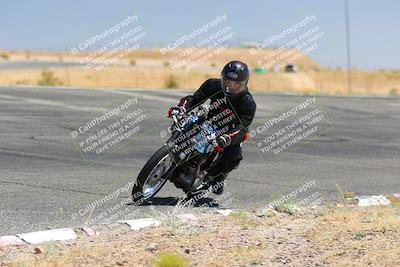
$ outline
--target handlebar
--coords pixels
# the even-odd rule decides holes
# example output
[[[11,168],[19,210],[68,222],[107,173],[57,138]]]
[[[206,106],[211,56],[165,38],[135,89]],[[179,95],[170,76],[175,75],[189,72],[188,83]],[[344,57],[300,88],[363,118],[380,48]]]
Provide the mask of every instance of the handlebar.
[[[175,112],[172,114],[171,115],[171,116],[174,121],[175,125],[178,125],[177,130],[181,132],[186,124],[187,121],[185,120],[182,121],[182,119],[186,119],[188,116],[189,115],[196,115],[200,117],[205,116],[208,114],[208,108],[202,105],[200,105],[197,111],[193,111],[193,110],[186,114],[187,113],[182,114]],[[180,122],[181,120],[181,124]]]

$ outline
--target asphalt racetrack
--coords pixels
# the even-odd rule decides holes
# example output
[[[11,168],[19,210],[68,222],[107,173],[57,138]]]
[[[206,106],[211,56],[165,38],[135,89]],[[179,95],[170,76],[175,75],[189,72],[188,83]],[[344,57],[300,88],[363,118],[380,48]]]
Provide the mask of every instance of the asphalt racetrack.
[[[0,87],[0,235],[10,234],[78,225],[92,219],[95,224],[113,213],[130,195],[130,186],[147,160],[164,143],[163,132],[171,123],[166,117],[167,108],[177,104],[181,96],[190,92],[177,90],[101,89],[83,89],[20,87]],[[258,108],[252,129],[253,137],[243,144],[244,159],[239,168],[233,171],[228,178],[226,191],[231,200],[226,206],[234,208],[264,205],[280,196],[290,194],[306,184],[306,194],[318,193],[318,198],[324,201],[338,198],[340,191],[351,191],[359,195],[370,194],[386,194],[400,192],[400,98],[375,98],[279,95],[254,93]],[[134,104],[146,117],[138,131],[131,134],[128,139],[116,144],[115,149],[96,155],[83,152],[77,139],[70,134],[92,119],[126,102],[129,98],[136,100]],[[280,131],[302,116],[316,109],[315,120],[301,129],[308,132],[303,138],[277,149],[266,138],[274,135],[282,137],[289,133]],[[168,182],[153,203],[156,209],[162,210],[172,207],[183,194]],[[278,117],[308,100],[316,102],[295,114],[269,127],[265,124],[274,117]],[[133,217],[149,217],[151,210],[150,205],[136,208]],[[117,215],[112,220],[123,219]],[[107,201],[101,202],[107,196]]]

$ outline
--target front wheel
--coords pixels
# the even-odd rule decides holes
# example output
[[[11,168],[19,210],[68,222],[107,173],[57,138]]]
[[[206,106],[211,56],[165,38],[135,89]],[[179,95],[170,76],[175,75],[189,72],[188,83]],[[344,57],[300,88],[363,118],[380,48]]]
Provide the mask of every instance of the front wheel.
[[[163,146],[150,158],[141,171],[138,176],[135,184],[132,190],[132,197],[135,205],[139,206],[140,205],[154,197],[163,186],[170,176],[174,169],[175,164],[169,153],[168,146]]]

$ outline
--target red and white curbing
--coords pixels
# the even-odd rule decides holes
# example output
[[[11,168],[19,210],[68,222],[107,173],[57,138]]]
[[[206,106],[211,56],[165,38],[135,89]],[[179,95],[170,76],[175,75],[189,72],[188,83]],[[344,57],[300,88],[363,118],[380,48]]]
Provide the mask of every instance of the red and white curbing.
[[[52,241],[59,241],[72,240],[77,239],[76,230],[69,228],[64,228],[60,229],[56,229],[22,234],[6,236],[0,236],[0,248],[8,246],[18,246],[28,244],[39,244]],[[381,195],[363,196],[357,196],[353,198],[357,201],[357,206],[363,207],[381,205],[390,205],[393,199],[400,201],[400,193],[386,196]],[[132,230],[138,230],[153,226],[157,226],[161,224],[161,222],[154,218],[142,218],[139,219],[119,221],[116,223],[128,224]],[[197,218],[194,214],[181,214],[177,216],[183,223],[192,223],[196,222]],[[81,226],[80,229],[84,231],[88,236],[93,237],[99,236],[100,234],[88,226]],[[228,216],[235,210],[227,209],[217,209],[215,212],[224,216]]]
[[[0,248],[11,246],[19,246],[29,244],[40,244],[45,242],[73,240],[77,238],[76,230],[69,228],[63,228],[61,229],[55,229],[21,234],[6,236],[0,236]],[[119,221],[116,223],[124,224],[128,224],[132,230],[138,230],[152,226],[157,226],[161,224],[161,222],[154,218],[143,218],[139,219]],[[193,214],[190,213],[186,214],[181,214],[176,216],[184,223],[192,223],[196,222],[198,218]],[[88,226],[81,226],[80,229],[84,231],[88,236],[92,237],[96,237],[100,235],[97,231]],[[224,209],[217,209],[216,212],[225,216],[228,216],[234,210]]]
[[[74,230],[70,228],[65,228],[61,229],[55,229],[43,231],[27,233],[25,234],[21,234],[17,235],[17,237],[26,242],[30,244],[38,244],[51,241],[62,241],[75,239],[78,237],[77,236]]]
[[[0,239],[0,247],[3,247],[11,245],[24,245],[25,243],[25,242],[16,236],[1,236]]]
[[[219,209],[215,211],[217,212],[215,213],[223,214],[221,215],[227,216],[231,214],[233,212],[235,212],[233,210],[229,209]]]
[[[92,237],[96,237],[100,236],[100,233],[99,233],[90,227],[85,225],[81,226],[81,229],[85,232],[87,236]]]
[[[143,219],[127,220],[123,221],[119,221],[119,223],[125,223],[129,225],[132,231],[133,230],[137,230],[151,226],[156,226],[161,224],[162,223],[158,220],[153,218],[141,218]]]

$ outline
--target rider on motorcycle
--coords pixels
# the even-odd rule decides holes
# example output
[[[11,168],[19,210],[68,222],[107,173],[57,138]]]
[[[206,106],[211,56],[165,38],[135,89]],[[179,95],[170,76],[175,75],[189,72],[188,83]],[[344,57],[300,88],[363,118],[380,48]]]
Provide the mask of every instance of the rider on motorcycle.
[[[171,107],[168,111],[168,118],[175,114],[182,115],[209,99],[211,100],[210,106],[217,107],[209,111],[208,117],[211,118],[221,112],[227,111],[233,114],[233,119],[229,121],[229,130],[216,138],[217,144],[215,150],[222,153],[219,164],[214,167],[208,174],[209,178],[212,180],[211,185],[215,194],[222,194],[224,189],[226,175],[237,167],[242,159],[242,149],[241,151],[242,142],[248,139],[248,128],[252,122],[256,109],[256,104],[247,86],[249,78],[249,71],[248,67],[245,63],[238,61],[231,61],[225,65],[221,73],[221,79],[213,78],[206,80],[194,94],[182,97],[177,107]],[[227,101],[221,101],[224,97]]]

